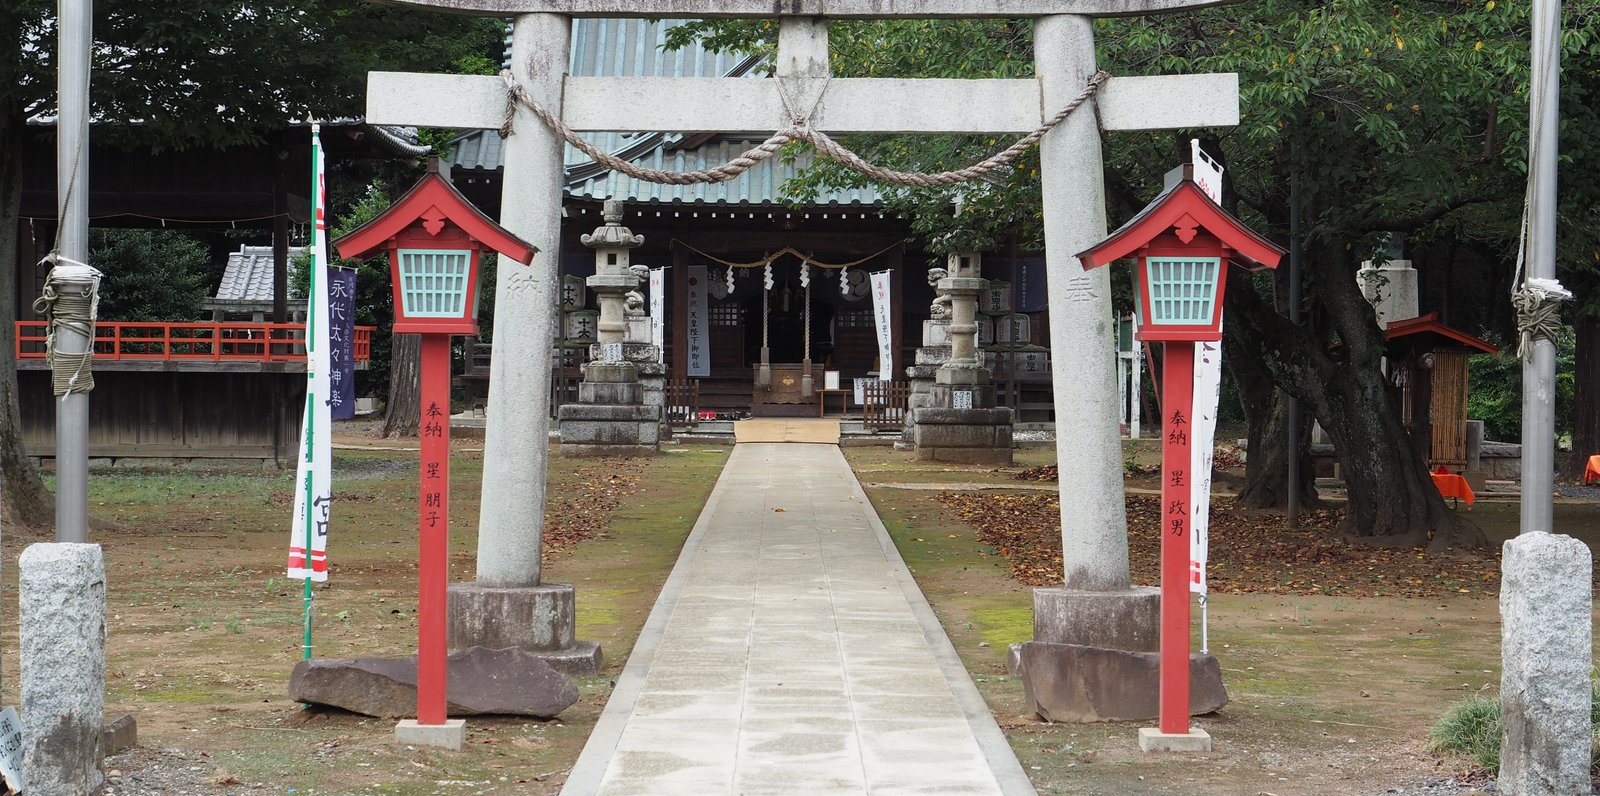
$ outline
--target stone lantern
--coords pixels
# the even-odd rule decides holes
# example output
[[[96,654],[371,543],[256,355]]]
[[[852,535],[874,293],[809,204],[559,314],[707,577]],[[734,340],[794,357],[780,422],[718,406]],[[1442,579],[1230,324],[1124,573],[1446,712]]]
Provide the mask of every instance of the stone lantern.
[[[633,234],[623,223],[623,201],[606,199],[603,206],[604,223],[592,233],[581,236],[582,243],[595,251],[595,274],[587,278],[586,285],[597,294],[600,314],[597,326],[597,342],[600,347],[598,361],[607,364],[617,363],[628,364],[620,346],[625,340],[627,328],[625,309],[627,294],[638,286],[639,278],[630,267],[630,252],[644,243],[644,236]]]
[[[580,239],[595,252],[595,274],[586,280],[587,286],[596,293],[600,309],[591,361],[584,366],[584,381],[579,386],[579,402],[559,407],[558,420],[562,456],[607,456],[652,455],[659,451],[661,402],[647,399],[645,385],[641,381],[641,368],[653,371],[646,376],[659,381],[656,346],[627,341],[627,295],[638,286],[640,278],[630,262],[630,252],[645,241],[622,224],[623,202],[609,199],[603,205],[603,225]]]
[[[918,459],[1006,465],[1012,462],[1012,409],[995,406],[995,391],[989,373],[980,360],[977,345],[977,321],[978,299],[989,283],[981,277],[981,253],[972,249],[951,252],[942,275],[937,268],[929,273],[938,294],[934,315],[941,306],[947,309],[949,358],[934,372],[934,383],[928,390],[922,406],[910,410],[911,439]]]

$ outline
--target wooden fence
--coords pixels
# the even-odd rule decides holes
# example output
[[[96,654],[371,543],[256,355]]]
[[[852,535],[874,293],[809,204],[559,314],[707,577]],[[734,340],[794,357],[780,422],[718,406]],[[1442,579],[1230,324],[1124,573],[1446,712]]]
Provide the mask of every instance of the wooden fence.
[[[689,426],[697,426],[700,409],[699,379],[667,379],[665,383],[665,419],[670,425]]]
[[[901,430],[904,426],[911,387],[908,381],[886,381],[866,380],[863,384],[863,427],[870,432]]]

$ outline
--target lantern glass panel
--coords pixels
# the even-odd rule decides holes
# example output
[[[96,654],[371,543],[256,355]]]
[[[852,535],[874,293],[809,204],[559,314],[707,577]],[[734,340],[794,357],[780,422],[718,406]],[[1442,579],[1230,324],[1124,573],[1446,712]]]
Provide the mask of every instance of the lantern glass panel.
[[[399,277],[401,281],[402,316],[414,318],[464,318],[467,307],[467,287],[471,252],[466,250],[400,249]]]
[[[1154,325],[1209,325],[1214,317],[1217,281],[1221,263],[1221,258],[1205,258],[1147,257],[1150,301],[1149,322]]]

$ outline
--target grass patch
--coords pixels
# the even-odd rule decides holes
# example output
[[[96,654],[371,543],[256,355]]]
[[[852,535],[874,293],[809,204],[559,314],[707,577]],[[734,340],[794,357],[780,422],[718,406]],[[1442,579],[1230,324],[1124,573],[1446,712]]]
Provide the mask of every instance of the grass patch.
[[[1470,758],[1479,768],[1492,775],[1499,774],[1501,743],[1503,729],[1501,704],[1498,699],[1473,694],[1453,705],[1429,732],[1436,750],[1456,753]],[[1600,760],[1600,750],[1593,745],[1600,723],[1600,687],[1594,687],[1591,696],[1591,764]]]

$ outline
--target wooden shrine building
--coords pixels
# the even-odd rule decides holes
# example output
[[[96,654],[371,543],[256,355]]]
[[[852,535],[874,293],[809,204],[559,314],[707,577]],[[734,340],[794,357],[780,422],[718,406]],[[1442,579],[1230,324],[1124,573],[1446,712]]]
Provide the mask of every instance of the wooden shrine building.
[[[798,375],[805,356],[809,313],[809,352],[819,390],[826,371],[837,371],[843,385],[860,378],[906,379],[934,296],[927,280],[927,268],[944,263],[914,239],[908,222],[884,215],[876,188],[828,191],[799,206],[792,205],[783,192],[786,182],[812,163],[809,151],[791,161],[772,157],[725,183],[681,186],[645,182],[604,168],[568,146],[560,267],[565,280],[562,308],[570,317],[557,367],[556,403],[563,401],[563,385],[576,383],[578,361],[587,349],[584,320],[595,305],[580,283],[594,272],[594,254],[579,240],[602,223],[600,206],[608,198],[626,202],[623,224],[645,241],[632,255],[632,263],[667,268],[664,353],[671,380],[697,380],[700,408],[724,414],[817,415],[818,399],[800,396]],[[594,76],[766,78],[767,68],[760,58],[704,52],[697,47],[664,51],[666,32],[680,20],[574,19],[570,75]],[[1024,376],[1028,408],[1022,420],[1049,420],[1048,364],[1042,348],[1023,343],[1046,339],[1043,257],[996,251],[985,258],[985,276],[1016,290],[1006,303],[1032,315],[1007,344],[1029,349],[1031,369]],[[663,133],[641,135],[593,134],[590,141],[614,155],[651,168],[690,172],[724,163],[762,141],[761,136]],[[503,151],[497,131],[472,131],[457,138],[446,168],[455,186],[490,215],[498,218]],[[892,273],[893,369],[886,373],[879,358],[869,274],[883,271]],[[691,356],[691,294],[705,279],[708,363]],[[773,374],[771,390],[759,388],[755,377],[765,339]],[[995,342],[998,327],[1019,327],[988,320],[983,342]],[[1016,357],[991,358],[991,366],[1009,364]],[[768,262],[774,286],[763,291]]]

